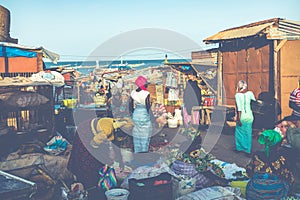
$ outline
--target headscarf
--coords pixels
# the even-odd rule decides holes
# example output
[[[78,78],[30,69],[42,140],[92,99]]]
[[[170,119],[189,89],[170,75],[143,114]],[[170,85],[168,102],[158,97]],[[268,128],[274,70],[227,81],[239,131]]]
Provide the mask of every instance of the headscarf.
[[[236,90],[237,92],[241,92],[247,89],[247,85],[246,81],[242,80],[240,80],[237,85],[237,89]]]
[[[265,145],[265,152],[268,157],[270,153],[270,147],[275,145],[281,141],[282,139],[281,134],[274,130],[264,130],[258,138],[258,142]]]
[[[135,79],[135,84],[140,88],[143,90],[147,90],[145,86],[147,84],[147,80],[146,77],[142,76],[138,76],[136,80]]]

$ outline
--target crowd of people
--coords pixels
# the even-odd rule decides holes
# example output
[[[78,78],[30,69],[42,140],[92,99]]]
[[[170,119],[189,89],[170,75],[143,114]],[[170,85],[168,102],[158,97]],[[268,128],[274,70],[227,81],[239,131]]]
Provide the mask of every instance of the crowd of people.
[[[293,110],[291,115],[273,124],[273,128],[265,129],[258,135],[258,142],[263,145],[265,145],[265,151],[252,152],[252,137],[253,135],[252,126],[254,118],[253,112],[251,108],[251,102],[256,100],[252,91],[248,91],[247,84],[244,80],[240,80],[237,84],[237,88],[235,96],[236,106],[236,115],[235,142],[235,150],[238,152],[244,152],[251,160],[247,167],[247,172],[250,179],[247,185],[246,194],[247,199],[281,199],[286,197],[291,191],[291,187],[295,180],[293,173],[295,173],[296,167],[295,163],[299,162],[299,158],[295,160],[296,152],[297,150],[296,141],[293,147],[287,146],[287,130],[297,130],[295,125],[300,118],[300,78],[297,88],[291,92],[289,102],[289,107]],[[268,118],[272,118],[274,116],[267,116]],[[294,135],[290,137],[298,137]]]
[[[111,117],[96,119],[80,124],[77,131],[82,133],[75,135],[81,138],[75,141],[69,163],[69,169],[77,175],[78,180],[89,186],[97,185],[97,171],[103,163],[113,164],[110,158],[111,150],[119,160],[121,168],[124,167],[119,150],[117,134],[124,125],[130,130],[133,142],[133,149],[134,155],[140,155],[149,152],[149,146],[152,133],[150,92],[148,90],[148,81],[146,77],[142,76],[138,76],[135,80],[136,89],[132,90],[130,94],[124,93],[118,90],[112,92],[112,95],[108,102],[111,113]],[[253,129],[252,131],[253,122],[255,117],[251,108],[251,102],[257,101],[252,91],[249,91],[246,81],[240,80],[237,84],[235,97],[236,109],[235,148],[236,153],[243,153],[252,160],[247,167],[247,173],[250,179],[248,183],[246,193],[247,199],[280,198],[286,197],[289,193],[294,181],[293,171],[295,170],[295,165],[291,164],[291,150],[283,146],[286,136],[286,132],[281,122],[274,123],[274,129],[266,129],[261,132],[258,138],[258,142],[266,147],[264,151],[253,152],[252,147]],[[202,106],[202,93],[197,80],[197,74],[189,74],[184,93],[182,110],[184,127],[188,128],[192,125],[199,125],[200,115],[199,111],[193,111],[193,106]],[[294,122],[300,119],[300,86],[291,93],[289,105],[293,110],[292,115],[286,119]],[[115,148],[111,148],[107,141],[111,141]],[[96,153],[101,149],[102,156]],[[94,171],[94,173],[85,173],[85,171]],[[85,143],[90,144],[89,148]]]

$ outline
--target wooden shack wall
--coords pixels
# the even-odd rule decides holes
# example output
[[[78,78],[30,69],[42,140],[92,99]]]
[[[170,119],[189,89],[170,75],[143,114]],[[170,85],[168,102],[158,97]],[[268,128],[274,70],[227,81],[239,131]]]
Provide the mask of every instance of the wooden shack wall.
[[[300,77],[300,40],[294,40],[292,41],[287,41],[281,48],[279,53],[280,71],[280,91],[279,95],[280,99],[279,100],[281,103],[282,113],[282,117],[290,115],[292,111],[288,106],[289,102],[289,96],[292,90],[293,91],[298,85],[298,80]]]
[[[35,73],[43,70],[43,64],[42,57],[42,53],[38,53],[37,56],[37,57],[30,58],[24,57],[11,57],[7,58],[8,64],[8,73],[28,73],[33,72]],[[0,57],[0,73],[5,73],[5,57]]]
[[[234,96],[236,92],[236,85],[239,80],[244,80],[248,83],[248,87],[254,94],[257,99],[261,92],[269,92],[273,90],[273,58],[271,52],[273,48],[273,44],[269,41],[262,37],[260,38],[253,38],[241,40],[234,40],[229,42],[223,43],[220,48],[222,55],[222,78],[223,82],[221,86],[223,88],[222,97],[223,104],[231,106],[235,105],[235,101]]]

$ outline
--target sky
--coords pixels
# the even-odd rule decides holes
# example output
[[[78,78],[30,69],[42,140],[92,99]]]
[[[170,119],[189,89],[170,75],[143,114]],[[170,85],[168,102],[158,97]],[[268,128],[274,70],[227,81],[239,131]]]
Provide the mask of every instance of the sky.
[[[159,0],[144,1],[132,0],[90,0],[86,1],[80,0],[21,0],[1,0],[0,4],[9,10],[11,15],[10,36],[18,39],[19,44],[27,46],[43,47],[61,55],[61,61],[83,60],[92,55],[97,55],[97,51],[101,49],[102,59],[121,54],[127,55],[127,59],[141,57],[145,59],[163,59],[166,52],[173,52],[175,56],[177,51],[185,52],[183,56],[190,56],[191,51],[213,48],[203,43],[204,39],[223,30],[271,18],[282,18],[300,21],[300,0],[253,0],[249,1],[237,0],[217,0],[213,1],[189,0]],[[140,43],[134,46],[123,48],[123,52],[113,52],[113,50],[122,49],[123,45],[135,44],[138,38]],[[165,46],[171,43],[179,43],[176,47],[169,49]],[[156,46],[144,41],[155,41]],[[158,30],[166,30],[162,36]],[[168,37],[168,33],[173,33],[173,37]],[[149,30],[157,30],[150,34]],[[107,52],[114,55],[104,55]],[[105,50],[110,45],[110,50]],[[163,42],[169,39],[168,43]],[[136,30],[144,30],[139,32]],[[120,41],[122,39],[127,42]]]

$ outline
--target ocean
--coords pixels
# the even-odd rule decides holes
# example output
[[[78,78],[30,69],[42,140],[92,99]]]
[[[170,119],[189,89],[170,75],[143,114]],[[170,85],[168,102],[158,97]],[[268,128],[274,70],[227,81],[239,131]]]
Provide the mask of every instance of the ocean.
[[[62,61],[55,64],[51,62],[45,62],[46,68],[46,69],[60,67],[60,66],[68,68],[77,68],[78,71],[83,74],[87,74],[93,71],[94,70],[94,66],[107,67],[112,67],[112,66],[120,64],[120,63],[119,59],[115,61],[98,61],[98,64],[97,61]],[[150,67],[162,66],[164,62],[164,59],[161,59],[157,60],[123,60],[122,62],[128,66],[137,70],[138,70]],[[169,64],[170,63],[175,62],[191,62],[191,60],[187,59],[168,59]]]

